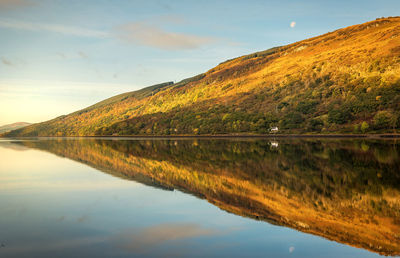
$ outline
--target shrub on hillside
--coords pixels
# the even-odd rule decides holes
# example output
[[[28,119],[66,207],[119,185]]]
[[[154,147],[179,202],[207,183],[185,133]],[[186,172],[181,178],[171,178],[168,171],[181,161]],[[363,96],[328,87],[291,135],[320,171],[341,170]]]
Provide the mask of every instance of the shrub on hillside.
[[[375,129],[388,129],[396,126],[397,122],[397,117],[395,117],[393,113],[385,110],[386,111],[381,111],[377,112],[373,119]]]
[[[342,108],[334,109],[332,108],[328,113],[328,121],[329,123],[342,124],[346,123],[351,117],[351,113],[349,108],[344,107]]]

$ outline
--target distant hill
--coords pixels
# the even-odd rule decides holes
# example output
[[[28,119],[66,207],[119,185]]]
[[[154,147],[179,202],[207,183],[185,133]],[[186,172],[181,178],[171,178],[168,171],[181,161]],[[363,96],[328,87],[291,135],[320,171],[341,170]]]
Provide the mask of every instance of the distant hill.
[[[352,26],[285,46],[278,47],[225,61],[207,72],[174,84],[170,82],[153,86],[137,91],[116,96],[74,113],[10,132],[6,136],[58,136],[111,135],[240,134],[261,134],[270,133],[270,129],[275,126],[279,128],[278,133],[379,133],[392,132],[400,128],[400,17],[390,17]]]
[[[29,125],[31,125],[31,123],[23,122],[18,122],[14,123],[1,126],[0,127],[0,133],[8,132],[14,130],[25,127]]]

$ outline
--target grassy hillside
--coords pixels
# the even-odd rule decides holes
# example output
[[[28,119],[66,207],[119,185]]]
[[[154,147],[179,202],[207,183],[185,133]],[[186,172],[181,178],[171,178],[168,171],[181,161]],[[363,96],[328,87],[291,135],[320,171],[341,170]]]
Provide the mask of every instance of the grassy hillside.
[[[8,132],[14,130],[25,127],[29,125],[31,125],[31,123],[23,122],[18,122],[14,123],[1,126],[0,127],[0,133]]]
[[[10,136],[85,135],[160,135],[179,134],[268,133],[271,126],[278,126],[281,133],[374,133],[392,132],[400,128],[400,17],[379,19],[359,25],[352,26],[285,46],[279,47],[229,60],[204,73],[175,84],[168,83],[146,88],[140,91],[123,94],[104,101],[83,110],[42,123],[34,125],[6,134]]]

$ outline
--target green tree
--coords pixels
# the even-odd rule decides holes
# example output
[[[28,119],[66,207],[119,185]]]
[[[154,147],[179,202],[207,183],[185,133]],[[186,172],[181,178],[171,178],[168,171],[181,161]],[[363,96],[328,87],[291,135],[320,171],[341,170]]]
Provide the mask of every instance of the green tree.
[[[361,130],[364,134],[369,128],[369,125],[365,120],[364,122],[362,122],[361,126]]]

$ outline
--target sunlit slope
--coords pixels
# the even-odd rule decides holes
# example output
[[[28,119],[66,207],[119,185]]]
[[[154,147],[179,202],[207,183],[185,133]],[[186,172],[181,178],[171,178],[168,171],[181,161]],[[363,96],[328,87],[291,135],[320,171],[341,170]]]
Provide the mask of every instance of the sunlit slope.
[[[265,141],[210,141],[206,140],[166,141],[123,141],[86,139],[72,140],[59,140],[17,142],[19,144],[48,151],[89,165],[109,173],[153,185],[170,189],[174,188],[205,199],[224,210],[243,216],[267,221],[274,224],[286,226],[333,240],[387,255],[400,255],[400,250],[400,177],[398,173],[399,161],[399,145],[394,142],[390,144],[377,141],[345,140],[280,141],[278,148]]]
[[[352,132],[356,133],[381,132],[392,132],[400,127],[400,17],[380,19],[362,24],[349,27],[285,46],[275,48],[226,61],[205,73],[179,83],[158,88],[153,94],[145,94],[140,98],[129,95],[119,101],[82,111],[12,132],[10,136],[49,135],[157,135],[180,134],[260,133],[268,133],[270,127],[278,125],[280,132],[293,133],[313,132],[317,133]]]

